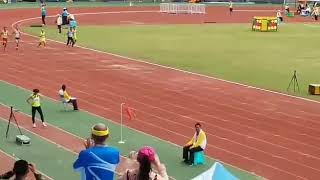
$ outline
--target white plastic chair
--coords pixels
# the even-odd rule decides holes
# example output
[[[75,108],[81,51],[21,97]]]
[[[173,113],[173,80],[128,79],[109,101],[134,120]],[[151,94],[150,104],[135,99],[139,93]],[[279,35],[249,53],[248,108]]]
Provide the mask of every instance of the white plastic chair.
[[[61,104],[62,102],[63,108],[66,112],[67,110],[68,103],[65,101],[64,97],[59,94],[59,97]]]
[[[58,96],[60,100],[60,101],[62,104],[65,111],[67,111],[67,108],[68,104],[65,100],[62,90],[59,90],[58,92]]]

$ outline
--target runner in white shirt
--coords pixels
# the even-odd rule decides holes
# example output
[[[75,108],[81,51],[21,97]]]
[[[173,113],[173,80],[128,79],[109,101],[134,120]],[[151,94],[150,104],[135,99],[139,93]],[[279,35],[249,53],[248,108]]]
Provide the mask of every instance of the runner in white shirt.
[[[280,10],[278,10],[276,15],[277,15],[278,20],[281,22],[283,22],[283,18]]]
[[[15,37],[16,46],[16,50],[18,50],[21,36],[21,33],[18,27],[17,25],[14,31]]]
[[[231,0],[229,3],[229,8],[230,16],[232,14],[233,10],[233,2]]]

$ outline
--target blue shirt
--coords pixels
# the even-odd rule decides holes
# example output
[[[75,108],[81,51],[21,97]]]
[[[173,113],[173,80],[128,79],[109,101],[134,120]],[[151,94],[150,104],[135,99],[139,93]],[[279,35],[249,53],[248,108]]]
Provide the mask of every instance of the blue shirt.
[[[62,14],[62,16],[68,16],[69,14],[67,10],[64,10]]]
[[[73,167],[76,171],[80,171],[81,173],[81,179],[84,180],[113,180],[113,178],[116,167],[120,160],[120,154],[118,149],[112,147],[104,146],[95,146],[88,149],[81,151],[77,160],[74,162]]]

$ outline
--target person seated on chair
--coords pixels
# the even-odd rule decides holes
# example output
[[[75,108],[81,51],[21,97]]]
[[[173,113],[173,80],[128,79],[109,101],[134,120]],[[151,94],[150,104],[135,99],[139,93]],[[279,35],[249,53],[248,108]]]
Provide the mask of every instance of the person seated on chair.
[[[195,129],[196,131],[194,135],[190,141],[183,147],[183,156],[184,162],[190,165],[192,165],[194,161],[194,154],[195,152],[204,151],[205,147],[206,147],[207,141],[205,132],[201,129],[201,127],[200,123],[196,123],[195,125]]]
[[[64,102],[68,103],[72,103],[73,105],[74,110],[78,110],[77,99],[73,97],[72,97],[67,93],[66,89],[66,85],[63,84],[60,90],[59,89],[59,93],[60,97],[64,99]]]

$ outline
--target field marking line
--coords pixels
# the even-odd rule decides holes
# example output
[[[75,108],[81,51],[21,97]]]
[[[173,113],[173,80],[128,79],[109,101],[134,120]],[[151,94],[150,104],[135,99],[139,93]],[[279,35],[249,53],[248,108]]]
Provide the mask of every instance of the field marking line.
[[[9,154],[1,149],[0,148],[0,153],[1,153],[7,156],[16,161],[19,160],[21,159],[15,156],[13,156]],[[49,176],[48,175],[44,173],[39,170],[37,169],[39,168],[36,168],[39,173],[43,175],[47,178],[51,180],[55,180]],[[1,120],[4,120],[2,119],[4,118],[0,117]]]
[[[151,138],[159,140],[172,145],[179,148],[182,148],[182,146],[175,144],[169,141],[165,140],[153,135],[145,133],[145,132],[132,128],[124,124],[123,125],[123,126],[133,131],[143,134],[143,135],[151,137]],[[212,160],[213,161],[217,161],[227,165],[234,168],[252,175],[261,179],[267,179],[263,177],[258,175],[253,172],[248,171],[240,168],[231,164],[225,162],[218,159],[216,159],[206,155],[206,157]],[[120,123],[112,120],[90,112],[82,109],[81,111],[85,112],[93,116],[97,117],[106,121],[109,121],[120,126]],[[31,91],[22,87],[3,80],[0,80],[1,81],[12,86],[17,87],[20,89],[31,93]],[[78,137],[78,136],[59,128],[60,127],[58,127],[51,125],[52,126],[74,136]],[[46,98],[55,102],[59,103],[61,102],[57,100],[50,97],[45,96]],[[31,117],[29,114],[23,113],[24,114],[30,117]],[[2,104],[1,101],[0,104]],[[95,106],[100,106],[98,105],[97,105]],[[41,120],[37,119],[38,120],[40,121]],[[5,106],[7,106],[6,104]],[[81,138],[80,136],[79,138]]]
[[[137,59],[127,57],[116,54],[105,52],[89,48],[78,46],[78,47],[89,50],[101,53],[112,55],[116,57],[124,58],[127,59],[153,65],[161,67],[168,69],[174,70],[182,72],[199,76],[204,77],[211,79],[219,80],[225,82],[241,86],[249,88],[257,89],[258,90],[272,93],[284,96],[289,97],[296,99],[299,99],[307,101],[316,103],[320,103],[320,102],[313,100],[305,98],[287,94],[282,93],[260,88],[247,85],[239,83],[221,79],[209,76],[196,73],[178,69],[165,66],[153,63],[147,62]],[[84,13],[74,14],[77,15],[86,15],[101,14],[120,13],[128,13],[151,12],[159,12],[157,11],[124,11],[122,12],[104,12],[88,13]],[[38,17],[34,18],[23,19],[25,20],[25,21],[33,19],[41,19]],[[61,43],[61,42],[53,40],[50,40],[57,43]],[[35,36],[24,33],[25,34],[33,37],[37,37]],[[23,22],[21,21],[16,21],[19,22]]]
[[[106,52],[98,50],[92,48],[88,48],[83,46],[79,46],[77,45],[76,47],[104,54],[106,54],[125,59],[135,61],[142,63],[148,64],[159,67],[172,70],[194,75],[200,77],[209,78],[207,79],[212,79],[228,83],[248,88],[256,89],[257,90],[279,95],[292,98],[320,104],[320,102],[318,101],[302,97],[287,94],[257,87],[240,83],[219,78],[206,75],[188,71],[175,68],[159,64],[148,62],[141,59],[137,59],[128,57],[122,55],[116,54],[110,52]],[[127,13],[140,13],[145,12],[152,13],[160,12],[158,11],[120,11],[116,12],[105,12],[85,13],[77,13],[73,15],[94,15],[98,14]],[[12,24],[12,28],[17,24],[31,20],[38,19],[42,18],[40,17],[35,17],[31,18],[28,18],[17,21]],[[50,41],[55,42],[61,44],[65,44],[64,42],[56,41],[57,40],[47,39]],[[22,32],[22,34],[24,34],[31,37],[37,38],[37,36]],[[56,17],[54,16],[46,16],[49,17]]]
[[[57,145],[57,146],[61,147],[66,150],[73,153],[74,154],[78,154],[78,153],[54,142],[46,138],[27,129],[23,127],[20,127],[23,129],[35,135],[39,136],[47,141]],[[52,127],[65,133],[75,137],[82,140],[86,140],[85,139],[77,135],[71,133],[63,129],[46,122],[46,124]],[[123,125],[123,126],[128,128],[139,133],[141,133],[147,136],[154,137],[152,138],[157,139],[165,142],[172,145],[176,146],[180,147],[179,146],[168,141],[163,140],[157,137],[150,135],[138,130],[128,127],[125,125]],[[120,125],[121,124],[103,117],[89,112],[84,110],[80,110],[87,113],[91,115],[107,121],[110,121],[116,124]],[[1,81],[7,84],[18,87],[19,88],[24,91],[28,91],[28,92],[30,91],[20,86],[1,80],[0,81]],[[45,96],[46,98],[51,100],[55,102],[61,102],[59,101],[49,97]],[[28,114],[21,111],[19,113],[23,114],[23,115],[31,117],[32,116]],[[8,108],[11,107],[7,105],[0,102],[0,105],[4,106]],[[248,172],[244,170],[234,166],[230,165],[231,166],[243,171]],[[128,157],[124,156],[120,156],[126,159],[130,159]],[[176,179],[170,176],[169,176],[171,180],[176,180]],[[0,114],[0,119],[7,121],[4,119]],[[216,159],[212,159],[211,157],[208,157],[215,161],[217,161]],[[115,172],[119,175],[123,175],[117,172]],[[36,116],[36,120],[41,121],[37,118]],[[226,164],[228,163],[223,163]]]
[[[59,148],[61,148],[73,154],[78,155],[78,153],[73,150],[70,149],[60,144],[38,134],[37,133],[30,130],[23,126],[18,126],[22,129],[28,132],[43,139],[48,142],[55,145]],[[51,124],[47,122],[46,123],[47,125],[53,129],[58,129],[54,131],[61,131],[72,136],[84,141],[85,139],[81,137],[64,130]],[[27,116],[31,117],[30,115],[23,112],[19,111],[19,113],[25,116]],[[0,115],[0,120],[7,122],[7,119]],[[4,106],[8,108],[11,108],[5,104],[4,105],[1,101],[0,104],[0,105]],[[121,157],[126,158],[124,159],[128,159],[130,158],[121,155]],[[118,175],[123,175],[118,172],[114,172]],[[37,118],[36,116],[36,120],[41,121]]]

